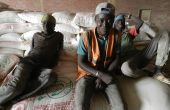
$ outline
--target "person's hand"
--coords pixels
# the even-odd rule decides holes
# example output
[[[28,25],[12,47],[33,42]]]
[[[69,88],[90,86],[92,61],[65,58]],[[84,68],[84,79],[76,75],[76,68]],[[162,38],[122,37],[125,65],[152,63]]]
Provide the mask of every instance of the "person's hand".
[[[130,19],[131,18],[131,14],[129,13],[124,13],[123,16],[124,14],[125,18]]]
[[[127,18],[130,19],[131,19],[131,16],[133,15],[129,14],[128,14]]]
[[[99,76],[99,77],[104,83],[108,84],[111,83],[113,79],[112,76],[111,76],[107,74],[101,73],[100,71]]]
[[[95,82],[96,84],[96,89],[101,89],[105,88],[106,84],[104,84],[104,82],[99,78],[97,78]]]

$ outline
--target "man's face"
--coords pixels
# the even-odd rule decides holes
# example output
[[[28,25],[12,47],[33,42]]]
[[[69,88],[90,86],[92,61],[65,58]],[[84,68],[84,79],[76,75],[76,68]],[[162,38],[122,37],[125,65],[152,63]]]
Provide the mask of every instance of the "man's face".
[[[113,21],[114,21],[114,17],[108,14],[98,14],[97,16],[96,14],[95,22],[96,20],[97,30],[99,35],[103,36],[109,33],[109,32],[112,27]]]
[[[43,24],[43,29],[44,33],[49,34],[53,32],[55,27],[55,23],[50,22],[48,21],[44,21]]]
[[[122,32],[125,27],[125,22],[122,21],[124,20],[117,20],[114,25],[115,29],[120,32]]]

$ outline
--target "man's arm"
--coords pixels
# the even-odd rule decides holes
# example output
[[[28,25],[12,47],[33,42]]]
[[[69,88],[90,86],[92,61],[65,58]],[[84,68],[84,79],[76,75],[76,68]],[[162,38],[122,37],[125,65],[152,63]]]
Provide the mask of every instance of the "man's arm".
[[[115,70],[118,68],[120,60],[120,56],[121,55],[117,54],[115,60],[112,61],[107,70],[110,74],[111,72],[113,76],[114,69]]]
[[[87,60],[87,56],[83,55],[79,55],[78,53],[78,64],[80,67],[81,68],[86,71],[92,75],[97,77],[97,74],[95,74],[99,71],[90,66],[90,64]]]
[[[87,60],[87,56],[82,55],[78,55],[78,64],[82,70],[83,69],[85,71],[86,71],[92,75],[99,78],[104,82],[107,84],[111,83],[112,79],[112,77],[108,74],[96,69],[95,69],[91,66],[90,65],[90,64]]]
[[[64,36],[61,32],[61,36],[59,37],[61,37],[60,44],[60,50],[62,50],[64,46]]]
[[[115,49],[115,55],[113,56],[116,56],[110,64],[107,69],[108,72],[112,75],[114,75],[114,71],[117,70],[118,67],[120,63],[121,49],[121,41],[118,40],[118,36],[119,38],[118,33],[119,32],[115,31],[116,32],[115,37],[116,41],[115,44],[116,42]]]
[[[32,38],[31,46],[30,50],[32,50],[34,47],[34,38],[35,40],[36,33],[35,33]]]

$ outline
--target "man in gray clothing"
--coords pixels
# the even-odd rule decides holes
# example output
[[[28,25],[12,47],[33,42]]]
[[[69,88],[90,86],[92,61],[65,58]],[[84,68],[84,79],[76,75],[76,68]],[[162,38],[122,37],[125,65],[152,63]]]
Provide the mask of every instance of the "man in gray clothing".
[[[11,79],[5,84],[0,87],[0,105],[4,104],[20,95],[23,95],[22,99],[29,96],[33,94],[44,87],[44,86],[48,85],[51,80],[52,69],[56,63],[58,59],[59,55],[60,52],[63,47],[63,36],[60,32],[56,32],[54,31],[56,22],[54,17],[51,15],[47,14],[42,17],[43,31],[41,32],[35,33],[32,40],[32,47],[28,55],[24,58],[22,58],[15,68],[12,74],[12,79]],[[33,88],[30,94],[29,88]],[[24,97],[23,93],[27,93]]]
[[[127,30],[125,29],[119,29],[123,31],[123,33],[121,39],[121,53],[122,55],[121,56],[130,57],[125,60],[128,60],[124,62],[121,67],[122,73],[130,77],[138,77],[142,76],[144,72],[142,70],[156,55],[155,65],[154,78],[163,82],[167,84],[170,84],[170,78],[167,77],[167,73],[165,74],[162,70],[163,67],[168,59],[169,52],[170,46],[169,33],[165,31],[160,33],[155,34],[143,21],[138,18],[134,16],[128,15],[120,15],[115,18],[114,26],[115,25],[123,25],[119,27],[122,28],[125,24],[125,16],[129,16],[127,17],[130,22],[130,20],[136,23],[135,27],[131,28]],[[137,36],[139,31],[142,31],[148,34],[152,39],[148,44],[142,51],[136,50],[133,44],[133,39]],[[128,52],[130,56],[127,55]],[[126,50],[126,56],[125,53],[124,53]]]

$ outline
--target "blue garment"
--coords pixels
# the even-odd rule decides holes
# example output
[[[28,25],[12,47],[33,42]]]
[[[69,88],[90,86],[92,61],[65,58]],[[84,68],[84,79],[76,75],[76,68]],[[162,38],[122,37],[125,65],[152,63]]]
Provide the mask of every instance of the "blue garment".
[[[87,51],[84,44],[82,36],[80,36],[79,42],[77,50],[77,54],[82,55],[87,55]]]

